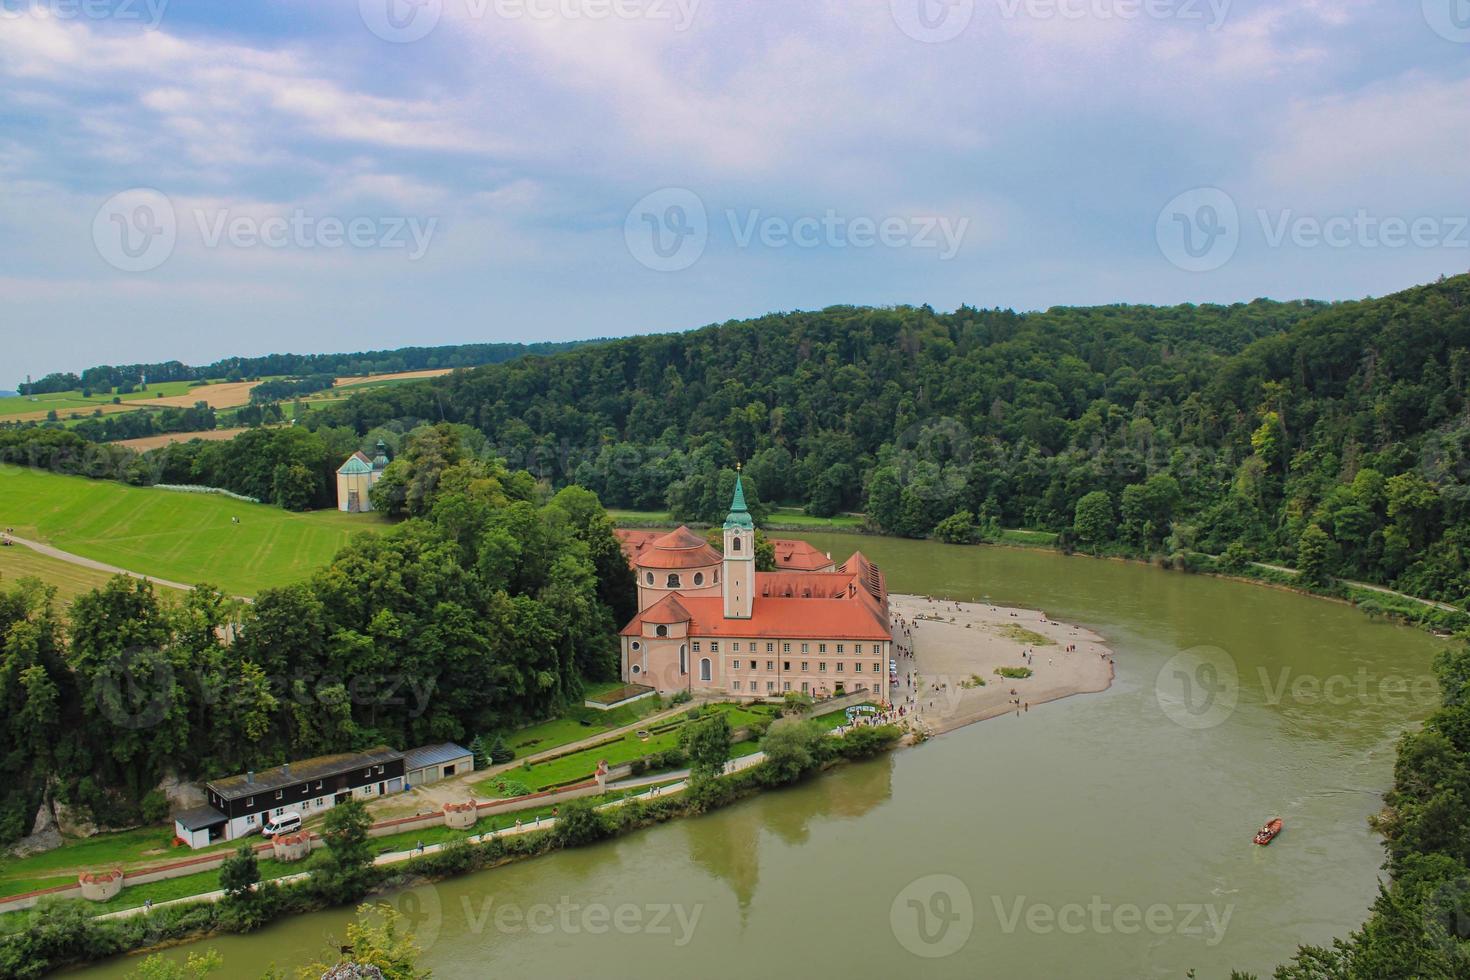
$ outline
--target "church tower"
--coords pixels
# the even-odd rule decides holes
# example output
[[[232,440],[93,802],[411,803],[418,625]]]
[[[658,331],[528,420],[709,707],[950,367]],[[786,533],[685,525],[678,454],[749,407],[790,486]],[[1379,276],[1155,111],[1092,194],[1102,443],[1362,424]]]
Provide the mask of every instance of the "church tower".
[[[738,472],[730,511],[724,524],[723,533],[724,548],[722,589],[724,616],[730,619],[751,619],[755,581],[755,531],[752,517],[747,510],[741,477]]]

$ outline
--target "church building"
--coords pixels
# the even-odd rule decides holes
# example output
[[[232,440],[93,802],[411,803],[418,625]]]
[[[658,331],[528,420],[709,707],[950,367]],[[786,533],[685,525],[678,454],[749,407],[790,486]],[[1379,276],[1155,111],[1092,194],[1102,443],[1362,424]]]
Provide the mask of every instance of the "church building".
[[[686,527],[624,544],[637,577],[639,612],[621,632],[622,678],[629,683],[649,685],[664,694],[686,691],[749,698],[779,697],[794,691],[821,698],[865,691],[887,699],[887,663],[893,650],[886,586],[882,571],[858,551],[839,566],[801,542],[781,542],[776,549],[792,565],[773,572],[756,572],[755,527],[745,501],[742,481],[737,478],[730,510],[723,527],[723,555]]]

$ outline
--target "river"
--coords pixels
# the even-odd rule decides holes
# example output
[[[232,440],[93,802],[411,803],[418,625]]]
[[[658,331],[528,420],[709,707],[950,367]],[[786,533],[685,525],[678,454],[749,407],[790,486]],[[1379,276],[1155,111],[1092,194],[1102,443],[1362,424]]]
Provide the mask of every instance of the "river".
[[[1443,640],[1374,621],[1345,606],[1246,584],[1033,551],[817,534],[803,536],[842,559],[857,546],[886,571],[891,590],[1035,607],[1102,633],[1118,655],[1114,687],[962,729],[936,740],[696,819],[654,828],[608,843],[393,895],[416,926],[427,966],[442,980],[496,977],[736,978],[801,976],[1052,977],[1225,977],[1233,967],[1265,975],[1304,942],[1323,943],[1360,925],[1376,892],[1383,850],[1367,824],[1390,782],[1396,736],[1434,707],[1429,666]],[[249,936],[208,940],[227,960],[221,978],[257,977],[269,962],[293,970],[342,935],[348,912],[304,916]],[[1288,828],[1270,848],[1251,845],[1252,831],[1277,814]],[[88,978],[122,977],[136,961],[116,961],[78,972]]]

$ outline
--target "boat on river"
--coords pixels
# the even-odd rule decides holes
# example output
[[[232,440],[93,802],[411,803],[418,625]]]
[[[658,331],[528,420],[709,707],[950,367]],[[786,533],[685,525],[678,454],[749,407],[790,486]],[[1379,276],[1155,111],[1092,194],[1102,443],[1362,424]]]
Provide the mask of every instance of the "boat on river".
[[[1284,825],[1280,818],[1274,818],[1261,828],[1254,837],[1254,843],[1258,845],[1269,845],[1282,830]]]

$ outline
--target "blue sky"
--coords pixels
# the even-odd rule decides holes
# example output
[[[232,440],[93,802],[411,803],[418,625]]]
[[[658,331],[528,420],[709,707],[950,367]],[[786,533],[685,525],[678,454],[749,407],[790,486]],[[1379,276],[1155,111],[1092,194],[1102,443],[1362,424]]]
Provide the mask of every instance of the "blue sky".
[[[1003,306],[1364,297],[1470,269],[1470,0],[359,0],[0,0],[0,383],[96,363],[500,340],[528,341],[676,330],[737,317],[841,303]]]

